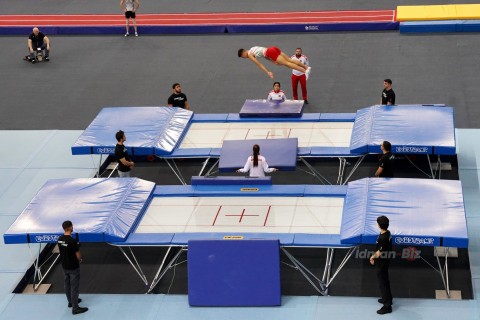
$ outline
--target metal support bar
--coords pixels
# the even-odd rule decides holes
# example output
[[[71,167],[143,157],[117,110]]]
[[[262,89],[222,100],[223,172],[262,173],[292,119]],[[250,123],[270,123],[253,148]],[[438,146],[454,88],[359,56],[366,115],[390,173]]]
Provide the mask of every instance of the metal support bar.
[[[211,176],[210,175],[219,162],[220,159],[218,158],[215,162],[207,172],[205,175],[205,176],[209,177],[207,176]]]
[[[285,247],[281,247],[282,250],[295,267],[306,279],[310,283],[314,289],[322,295],[328,295],[328,291],[329,287],[335,278],[345,265],[351,257],[358,247],[349,247],[347,253],[333,275],[331,277],[331,272],[333,261],[334,248],[327,248],[327,254],[323,276],[321,281],[316,275],[306,267],[291,254],[287,251]]]
[[[188,185],[187,184],[176,164],[175,160],[173,159],[171,159],[172,164],[170,163],[170,159],[164,158],[163,158],[164,160],[170,168],[174,173],[179,181],[184,185]]]
[[[133,262],[128,255],[123,249],[122,247],[119,247],[120,250],[124,255],[137,273],[147,287],[148,287],[148,282],[146,277],[137,260],[130,246],[128,248],[132,256]]]
[[[332,185],[332,183],[317,171],[309,162],[304,159],[304,157],[299,157],[299,158],[307,167],[313,175],[315,177],[322,183]]]
[[[168,263],[164,269],[163,266],[165,263],[168,255],[172,247],[169,247],[159,268],[156,274],[154,279],[150,285],[149,289],[148,289],[147,293],[151,293],[151,292],[160,281],[163,277],[172,267],[176,261],[180,256],[182,252],[187,250],[185,246],[182,246],[174,256]]]
[[[342,185],[343,185],[347,184],[352,175],[354,174],[357,169],[363,161],[366,156],[367,155],[363,155],[361,156],[360,156],[347,177],[343,182]]]
[[[34,269],[33,290],[37,291],[41,284],[45,279],[46,277],[50,272],[55,264],[58,260],[60,256],[59,253],[52,252],[48,258],[40,265],[40,253],[41,255],[42,248],[41,244],[39,244],[38,251],[34,263]],[[44,275],[41,270],[42,268],[52,257],[54,257],[53,261],[49,266],[45,272]],[[29,246],[31,256],[32,257],[30,243]]]
[[[210,159],[210,157],[209,157],[207,158],[206,158],[200,171],[198,175],[198,176],[202,176],[202,174]]]

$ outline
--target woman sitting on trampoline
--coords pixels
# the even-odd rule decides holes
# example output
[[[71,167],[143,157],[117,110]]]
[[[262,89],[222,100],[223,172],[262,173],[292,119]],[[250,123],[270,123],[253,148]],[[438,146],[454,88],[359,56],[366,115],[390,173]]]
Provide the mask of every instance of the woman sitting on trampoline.
[[[265,158],[259,154],[260,152],[260,147],[257,143],[253,147],[253,156],[249,156],[243,169],[239,169],[236,171],[244,173],[249,172],[249,177],[265,177],[265,172],[269,173],[274,172],[279,170],[275,168],[269,168],[268,164]]]
[[[271,78],[273,79],[274,77],[273,73],[267,70],[265,66],[256,59],[262,57],[269,60],[278,65],[282,65],[291,69],[294,69],[301,72],[306,74],[306,79],[308,80],[311,71],[311,67],[309,67],[297,60],[292,60],[289,56],[284,53],[277,47],[268,47],[268,48],[256,46],[248,50],[248,51],[242,48],[238,50],[238,57],[250,59],[254,63]]]

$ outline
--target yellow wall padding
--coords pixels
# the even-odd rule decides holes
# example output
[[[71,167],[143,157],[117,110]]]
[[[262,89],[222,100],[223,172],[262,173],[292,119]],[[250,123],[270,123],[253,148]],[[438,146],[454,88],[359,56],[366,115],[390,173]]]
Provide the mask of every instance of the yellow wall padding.
[[[451,20],[480,19],[480,4],[462,4],[458,5],[441,5],[419,6],[397,6],[396,21],[416,21],[439,20]]]

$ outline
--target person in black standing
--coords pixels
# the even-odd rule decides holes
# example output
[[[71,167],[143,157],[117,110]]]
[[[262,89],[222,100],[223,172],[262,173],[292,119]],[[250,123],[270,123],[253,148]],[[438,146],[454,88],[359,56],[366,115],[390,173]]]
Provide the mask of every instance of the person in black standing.
[[[394,170],[393,166],[394,156],[391,152],[391,143],[387,141],[383,141],[381,145],[381,149],[383,153],[379,161],[380,163],[379,167],[375,173],[375,177],[383,177],[390,178],[394,177]]]
[[[381,104],[384,105],[395,105],[395,93],[392,88],[392,80],[390,79],[385,79],[384,82],[384,89],[382,92]]]
[[[125,133],[120,129],[116,134],[117,143],[115,149],[115,156],[117,160],[118,164],[118,173],[120,178],[126,177],[130,177],[130,173],[132,168],[134,167],[134,163],[129,156],[128,151],[124,144],[126,140]]]
[[[377,275],[381,296],[382,297],[377,301],[383,305],[381,309],[377,310],[377,314],[383,315],[392,312],[392,305],[393,299],[390,286],[389,275],[390,254],[392,251],[392,243],[391,234],[388,230],[389,224],[389,219],[385,216],[379,216],[377,219],[377,224],[380,229],[380,233],[377,239],[375,253],[371,256],[370,261],[371,265],[376,265],[377,269],[376,273]]]
[[[188,110],[190,110],[190,106],[187,97],[184,93],[181,92],[181,87],[179,83],[174,83],[172,86],[173,91],[172,95],[168,98],[168,106],[173,107],[179,107]]]
[[[62,223],[62,226],[64,231],[64,235],[60,236],[57,242],[60,253],[60,259],[62,264],[64,275],[64,287],[68,302],[68,308],[72,307],[72,314],[81,314],[89,310],[85,307],[80,307],[78,304],[82,301],[79,298],[80,270],[79,264],[82,263],[82,257],[79,248],[78,242],[72,238],[73,226],[72,222],[67,220]]]
[[[49,56],[50,48],[50,42],[49,38],[36,27],[32,31],[29,37],[27,42],[29,53],[30,54],[23,59],[28,60],[33,63],[36,63],[37,60],[35,56],[35,52],[39,49],[45,52],[43,60],[44,58],[45,62],[50,60]]]

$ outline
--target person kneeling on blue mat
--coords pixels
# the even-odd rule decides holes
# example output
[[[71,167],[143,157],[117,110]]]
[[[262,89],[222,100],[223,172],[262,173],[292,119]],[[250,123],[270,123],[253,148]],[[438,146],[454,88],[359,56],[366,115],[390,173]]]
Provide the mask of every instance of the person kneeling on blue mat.
[[[33,32],[29,35],[28,42],[28,46],[29,54],[24,59],[34,63],[38,61],[49,61],[50,43],[49,38],[36,27],[34,27]]]

